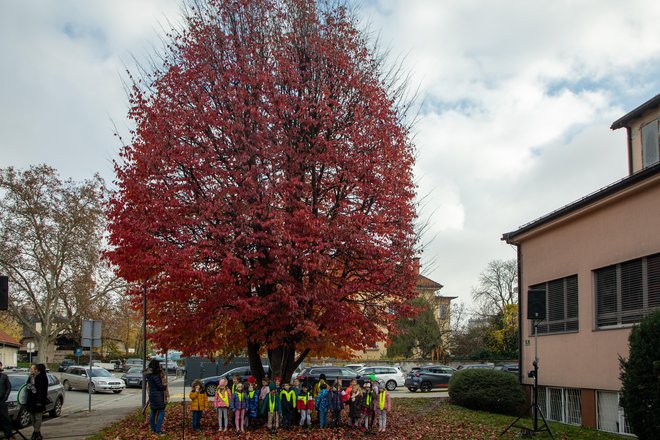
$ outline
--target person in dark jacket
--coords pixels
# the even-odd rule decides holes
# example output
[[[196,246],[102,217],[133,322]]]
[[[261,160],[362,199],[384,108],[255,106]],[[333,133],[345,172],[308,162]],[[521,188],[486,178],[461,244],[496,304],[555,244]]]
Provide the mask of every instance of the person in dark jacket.
[[[37,365],[32,365],[30,369],[30,374],[27,383],[28,390],[27,409],[30,415],[30,419],[33,426],[33,432],[31,440],[42,440],[42,436],[40,431],[42,422],[42,416],[48,402],[48,381],[45,364],[39,364]]]
[[[157,434],[162,434],[162,424],[164,419],[166,402],[165,396],[167,387],[163,382],[161,372],[160,363],[158,360],[152,359],[145,373],[147,383],[149,392],[150,418],[149,422],[151,431]]]
[[[11,391],[11,384],[7,375],[3,371],[3,365],[0,361],[0,431],[3,432],[6,439],[13,439],[11,421],[9,417],[7,400]]]

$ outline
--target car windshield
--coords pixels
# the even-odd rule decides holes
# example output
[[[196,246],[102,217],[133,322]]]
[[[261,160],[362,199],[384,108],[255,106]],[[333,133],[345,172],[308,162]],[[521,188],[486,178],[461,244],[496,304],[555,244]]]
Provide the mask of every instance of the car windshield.
[[[128,370],[127,374],[140,374],[141,372],[141,368],[137,367],[133,367]]]
[[[21,386],[27,382],[28,376],[26,375],[8,375],[9,379],[10,379],[11,389],[13,391],[19,390]]]
[[[96,369],[92,369],[92,377],[113,377],[111,373],[104,369],[100,369],[94,368]]]

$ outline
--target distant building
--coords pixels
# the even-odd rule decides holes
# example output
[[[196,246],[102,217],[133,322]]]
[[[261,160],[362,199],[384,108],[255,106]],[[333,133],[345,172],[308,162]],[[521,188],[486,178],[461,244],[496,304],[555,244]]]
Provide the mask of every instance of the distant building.
[[[14,367],[17,366],[18,358],[18,352],[20,347],[20,343],[15,339],[8,334],[1,330],[0,331],[0,360],[6,368],[10,366]]]
[[[457,297],[443,296],[438,292],[444,287],[442,285],[420,274],[419,259],[415,259],[415,267],[417,278],[415,289],[418,295],[426,298],[433,306],[434,315],[439,324],[443,334],[442,338],[438,343],[438,348],[434,354],[434,358],[442,358],[445,353],[443,348],[447,347],[449,335],[450,325],[451,300]],[[387,349],[384,341],[377,341],[372,348],[359,352],[355,352],[354,360],[376,360],[380,359],[386,355]]]
[[[523,373],[531,370],[534,355],[533,321],[527,320],[528,288],[544,290],[546,320],[540,321],[538,342],[539,364],[540,405],[547,419],[619,433],[630,433],[623,410],[619,406],[619,356],[628,357],[628,338],[632,325],[660,306],[660,139],[660,94],[611,124],[612,129],[626,128],[628,135],[629,176],[504,235],[503,240],[517,246],[519,266],[519,292],[522,378],[528,390],[533,381]]]

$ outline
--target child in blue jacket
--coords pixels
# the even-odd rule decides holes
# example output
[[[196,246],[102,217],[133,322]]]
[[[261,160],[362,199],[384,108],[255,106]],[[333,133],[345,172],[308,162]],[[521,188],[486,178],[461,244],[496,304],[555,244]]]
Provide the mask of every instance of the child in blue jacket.
[[[318,411],[319,416],[320,428],[328,428],[327,412],[329,407],[329,395],[326,384],[322,383],[320,386],[320,391],[316,399],[315,405]]]

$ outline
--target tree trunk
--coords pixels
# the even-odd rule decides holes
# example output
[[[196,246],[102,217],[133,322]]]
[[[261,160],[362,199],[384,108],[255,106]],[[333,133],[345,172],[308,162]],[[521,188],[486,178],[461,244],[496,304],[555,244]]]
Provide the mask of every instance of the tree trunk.
[[[50,343],[49,329],[42,327],[41,331],[36,336],[36,347],[38,354],[36,358],[33,356],[32,360],[34,364],[35,363],[41,363],[46,364],[48,361],[48,350]]]
[[[248,356],[250,368],[252,374],[257,380],[257,385],[261,386],[261,382],[264,377],[266,377],[261,360],[259,353],[260,348],[260,344],[256,343],[248,342],[247,347]]]
[[[271,380],[279,376],[283,383],[290,382],[293,373],[306,357],[309,354],[310,350],[306,349],[296,358],[295,343],[288,343],[288,344],[280,346],[274,349],[268,349],[268,355]]]

